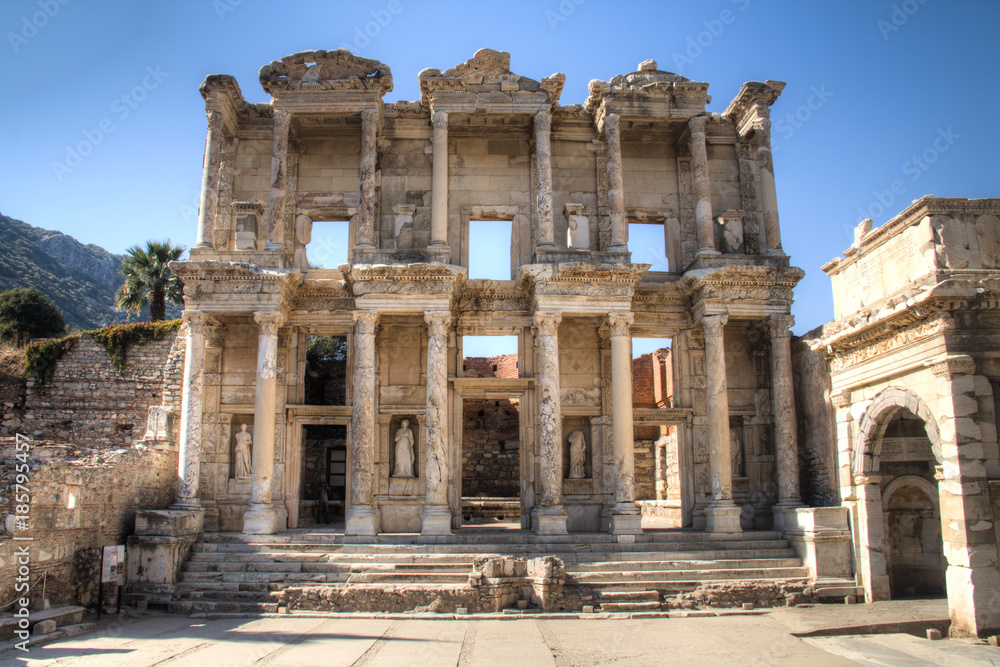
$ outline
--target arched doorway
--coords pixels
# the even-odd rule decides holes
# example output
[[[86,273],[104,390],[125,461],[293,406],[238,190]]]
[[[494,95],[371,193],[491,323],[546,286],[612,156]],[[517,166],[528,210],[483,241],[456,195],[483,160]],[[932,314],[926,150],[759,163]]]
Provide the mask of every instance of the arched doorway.
[[[943,595],[946,591],[945,576],[946,564],[943,549],[940,512],[936,486],[921,476],[903,476],[895,479],[887,486],[883,495],[883,505],[886,524],[887,564],[891,594],[893,598],[933,595]]]

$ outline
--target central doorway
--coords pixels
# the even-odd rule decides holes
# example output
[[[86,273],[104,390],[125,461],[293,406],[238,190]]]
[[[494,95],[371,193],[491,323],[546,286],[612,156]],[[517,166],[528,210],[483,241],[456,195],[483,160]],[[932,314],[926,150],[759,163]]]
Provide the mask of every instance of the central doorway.
[[[303,427],[301,457],[299,512],[300,525],[318,524],[320,495],[324,481],[329,485],[328,496],[328,515],[330,523],[339,523],[344,521],[346,494],[347,438],[346,426],[340,425],[307,425]]]

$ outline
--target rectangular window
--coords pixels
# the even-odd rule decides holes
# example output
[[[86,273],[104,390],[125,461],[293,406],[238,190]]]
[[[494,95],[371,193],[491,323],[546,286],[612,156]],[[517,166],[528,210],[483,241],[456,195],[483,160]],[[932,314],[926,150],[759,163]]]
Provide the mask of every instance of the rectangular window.
[[[499,220],[481,221],[471,220],[469,224],[469,242],[468,265],[469,279],[511,280],[511,272],[512,220]]]
[[[665,229],[663,223],[629,223],[628,228],[629,235],[628,242],[628,248],[632,254],[631,259],[632,263],[642,263],[651,264],[650,271],[667,272],[670,268],[665,249]]]
[[[308,268],[316,268],[335,269],[341,264],[348,263],[349,237],[349,221],[312,221],[312,228],[311,239],[306,246]]]

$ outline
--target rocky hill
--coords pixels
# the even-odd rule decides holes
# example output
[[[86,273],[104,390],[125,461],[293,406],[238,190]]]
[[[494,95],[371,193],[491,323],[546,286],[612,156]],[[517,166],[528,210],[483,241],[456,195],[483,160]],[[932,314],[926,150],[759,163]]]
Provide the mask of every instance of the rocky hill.
[[[59,232],[37,228],[4,215],[0,215],[0,291],[18,287],[35,287],[50,297],[61,311],[69,328],[86,330],[123,322],[148,319],[148,311],[140,317],[129,317],[114,309],[114,294],[125,278],[118,273],[123,258],[93,244],[84,245],[72,237]],[[168,317],[177,316],[180,308],[168,306]]]

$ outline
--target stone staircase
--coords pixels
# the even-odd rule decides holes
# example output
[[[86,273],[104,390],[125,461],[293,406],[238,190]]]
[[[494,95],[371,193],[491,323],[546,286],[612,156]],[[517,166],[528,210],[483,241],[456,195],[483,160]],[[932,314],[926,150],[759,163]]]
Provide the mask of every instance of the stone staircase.
[[[276,612],[281,591],[290,587],[316,587],[338,589],[353,586],[417,589],[440,592],[469,589],[469,578],[476,558],[502,556],[532,558],[553,554],[565,564],[565,584],[602,611],[657,611],[669,597],[694,591],[704,584],[803,582],[809,573],[786,541],[773,531],[748,532],[729,540],[700,532],[659,531],[637,536],[635,543],[617,543],[607,534],[574,534],[570,536],[543,537],[520,531],[488,532],[462,532],[429,544],[416,535],[381,535],[369,538],[351,538],[339,533],[299,531],[267,537],[227,533],[206,534],[193,546],[171,600],[151,600],[166,603],[173,612]],[[853,586],[853,582],[828,582],[830,587]]]

